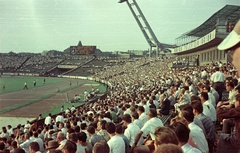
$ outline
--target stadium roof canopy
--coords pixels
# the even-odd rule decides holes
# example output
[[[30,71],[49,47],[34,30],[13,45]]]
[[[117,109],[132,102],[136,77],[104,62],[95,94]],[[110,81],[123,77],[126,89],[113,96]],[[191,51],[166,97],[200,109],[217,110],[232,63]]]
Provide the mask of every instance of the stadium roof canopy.
[[[201,37],[205,35],[215,29],[216,24],[218,19],[225,18],[229,20],[230,21],[235,22],[239,20],[240,18],[240,6],[231,5],[227,5],[221,9],[214,14],[206,21],[198,27],[184,34],[185,35],[190,36]]]

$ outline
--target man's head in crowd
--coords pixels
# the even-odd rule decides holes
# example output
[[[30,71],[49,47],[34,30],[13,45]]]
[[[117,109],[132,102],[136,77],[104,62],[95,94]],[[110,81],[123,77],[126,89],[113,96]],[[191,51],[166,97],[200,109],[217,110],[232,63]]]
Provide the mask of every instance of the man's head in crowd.
[[[36,142],[31,142],[29,148],[29,152],[32,153],[36,153],[36,152],[40,151],[40,147],[38,143]]]
[[[201,92],[200,95],[201,102],[203,103],[208,100],[208,93],[205,92]]]
[[[114,135],[115,133],[115,124],[111,122],[108,122],[105,127],[106,127],[106,131],[111,135]]]
[[[145,110],[143,106],[138,106],[137,111],[137,112],[139,115],[145,112]]]
[[[66,138],[64,133],[62,132],[58,132],[57,136],[57,140],[59,143],[65,139]]]
[[[157,113],[156,109],[150,108],[152,109],[149,109],[148,115],[148,119],[150,119],[156,117],[157,117]]]
[[[170,144],[163,144],[159,146],[155,149],[154,153],[183,153],[182,149],[178,146],[174,144],[168,143]]]
[[[192,105],[194,115],[197,115],[202,113],[203,111],[203,107],[201,101],[197,100],[195,100],[191,102],[191,107]]]
[[[188,127],[182,123],[180,122],[176,122],[171,125],[170,126],[170,127],[175,133],[178,139],[180,147],[181,146],[182,146],[187,143],[189,139],[189,135],[190,131]]]
[[[77,149],[77,147],[76,143],[73,142],[69,140],[67,140],[67,141],[63,148],[64,152],[65,153],[76,153]]]
[[[155,148],[156,148],[162,144],[168,143],[172,143],[173,144],[178,145],[178,139],[176,135],[173,130],[168,127],[159,127],[157,128],[156,129],[154,134],[155,136],[155,143],[154,141]]]
[[[93,153],[109,153],[110,151],[110,149],[107,143],[105,142],[99,142],[95,143],[95,145],[93,147]]]
[[[123,124],[124,125],[126,126],[132,122],[131,116],[128,114],[124,114],[122,118]]]
[[[95,133],[95,128],[93,126],[89,126],[87,129],[87,131],[89,134],[90,135],[94,135]]]

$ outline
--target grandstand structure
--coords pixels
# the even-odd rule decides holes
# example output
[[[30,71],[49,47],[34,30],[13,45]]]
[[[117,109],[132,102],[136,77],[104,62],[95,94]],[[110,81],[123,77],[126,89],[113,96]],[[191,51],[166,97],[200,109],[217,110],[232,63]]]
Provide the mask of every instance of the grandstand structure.
[[[218,62],[231,63],[231,55],[225,54],[224,52],[220,52],[217,47],[220,43],[232,30],[234,26],[240,18],[240,6],[231,5],[227,5],[215,13],[208,19],[198,27],[190,31],[183,34],[175,40],[176,46],[173,51],[173,53],[177,58],[177,63],[187,63],[188,65],[193,62],[193,65],[198,66],[209,64],[218,61]]]

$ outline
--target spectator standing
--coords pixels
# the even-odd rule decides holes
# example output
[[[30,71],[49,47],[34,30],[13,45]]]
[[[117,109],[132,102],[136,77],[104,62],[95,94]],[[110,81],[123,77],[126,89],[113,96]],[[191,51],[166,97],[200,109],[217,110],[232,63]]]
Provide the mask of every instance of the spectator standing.
[[[225,79],[224,73],[220,72],[219,67],[217,67],[216,66],[215,71],[211,76],[211,78],[210,78],[213,83],[213,88],[218,92],[219,96],[219,101],[223,100],[222,99],[222,95],[224,87],[224,83]]]
[[[49,125],[52,123],[51,113],[49,113],[47,117],[45,119],[44,124]]]

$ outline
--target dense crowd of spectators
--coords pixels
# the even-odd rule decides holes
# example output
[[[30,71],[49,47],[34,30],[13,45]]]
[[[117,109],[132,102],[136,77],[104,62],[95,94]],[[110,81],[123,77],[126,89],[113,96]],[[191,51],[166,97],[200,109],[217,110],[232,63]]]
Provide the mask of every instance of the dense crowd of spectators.
[[[168,61],[173,61],[168,59],[137,59],[135,60],[127,61],[123,64],[109,67],[103,71],[97,73],[94,75],[111,83],[112,89],[104,99],[98,99],[96,102],[76,108],[61,109],[61,113],[54,118],[50,113],[45,119],[44,125],[40,127],[36,127],[32,124],[28,123],[23,126],[18,126],[14,133],[11,125],[2,128],[0,147],[1,152],[21,152],[18,150],[23,150],[26,152],[40,152],[93,153],[103,153],[156,152],[203,152],[205,153],[217,151],[218,153],[237,148],[227,148],[225,142],[225,138],[239,129],[234,128],[234,117],[228,120],[229,117],[222,113],[222,109],[230,109],[239,107],[240,97],[239,95],[240,89],[235,71],[230,65],[220,63],[192,68],[174,69],[168,67]],[[159,116],[165,115],[174,114],[174,118],[171,121],[170,125],[164,125]],[[220,135],[219,144],[217,142],[217,137],[216,127],[222,127],[224,135]],[[229,98],[225,99],[223,95],[225,91],[229,92]]]
[[[37,73],[44,72],[55,66],[61,62],[64,61],[65,57],[63,56],[52,56],[54,57],[48,56],[44,56],[40,54],[34,54],[33,56],[22,65],[21,69],[18,70],[18,72],[26,72],[30,73],[34,72]]]
[[[15,70],[25,61],[26,61],[29,56],[24,54],[23,54],[7,53],[9,54],[0,53],[0,69],[7,71],[11,71],[10,72]]]
[[[38,53],[17,53],[1,53],[0,56],[0,69],[4,72],[15,72],[34,73],[38,73],[45,72],[56,66],[60,64],[65,65],[80,65],[88,61],[94,57],[92,56],[83,56],[64,54],[60,54],[52,55],[46,54],[46,55]]]

